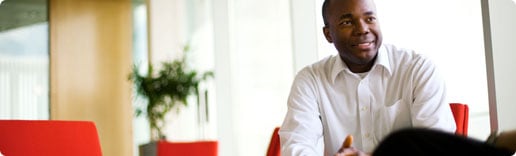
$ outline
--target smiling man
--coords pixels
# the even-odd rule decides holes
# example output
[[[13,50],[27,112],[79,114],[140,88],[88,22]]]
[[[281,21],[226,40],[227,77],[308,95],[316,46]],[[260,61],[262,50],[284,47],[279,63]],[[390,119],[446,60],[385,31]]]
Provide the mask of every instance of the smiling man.
[[[325,26],[323,29],[324,34],[329,43],[333,43],[336,49],[338,50],[340,57],[352,72],[357,73],[361,73],[369,71],[373,65],[379,49],[382,43],[382,34],[377,20],[375,7],[372,1],[350,1],[338,0],[332,3],[326,3],[327,7],[323,12]],[[334,6],[343,6],[341,7],[332,7]]]
[[[317,152],[317,145],[319,138],[324,140],[324,155],[333,155],[345,150],[358,151],[358,153],[371,153],[382,139],[392,132],[401,129],[413,127],[422,127],[451,132],[455,132],[455,124],[446,96],[445,84],[434,64],[427,58],[413,51],[382,43],[382,36],[374,2],[370,0],[326,0],[323,5],[323,15],[324,23],[323,32],[328,42],[333,44],[338,51],[338,55],[328,57],[306,67],[299,71],[293,83],[288,101],[288,111],[279,133],[282,147],[282,155],[323,155]],[[353,136],[353,142],[348,146],[341,146],[347,136]]]

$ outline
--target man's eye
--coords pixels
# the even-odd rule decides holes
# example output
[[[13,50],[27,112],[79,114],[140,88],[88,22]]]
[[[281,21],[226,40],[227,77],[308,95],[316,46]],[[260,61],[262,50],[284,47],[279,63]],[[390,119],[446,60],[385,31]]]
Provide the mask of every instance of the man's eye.
[[[350,21],[342,21],[341,20],[340,25],[350,25],[353,23]]]
[[[370,17],[366,19],[368,22],[372,22],[376,21],[376,18],[372,17]]]

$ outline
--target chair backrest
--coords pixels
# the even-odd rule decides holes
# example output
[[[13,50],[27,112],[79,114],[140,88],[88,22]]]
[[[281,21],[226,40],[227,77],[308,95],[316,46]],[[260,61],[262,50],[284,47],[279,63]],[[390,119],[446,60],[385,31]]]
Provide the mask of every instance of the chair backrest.
[[[218,154],[218,142],[216,141],[205,141],[183,142],[177,142],[159,141],[157,147],[157,155],[160,156],[217,156]]]
[[[280,142],[279,134],[278,133],[280,128],[278,127],[276,127],[273,132],[267,152],[267,155],[265,156],[279,156],[281,155]]]
[[[469,110],[468,105],[459,103],[450,103],[450,106],[455,120],[456,126],[456,134],[460,135],[467,136],[468,130]]]
[[[102,156],[101,148],[96,128],[94,122],[84,121],[66,121],[44,120],[0,120],[0,152],[6,156],[38,156],[42,155],[63,156]]]

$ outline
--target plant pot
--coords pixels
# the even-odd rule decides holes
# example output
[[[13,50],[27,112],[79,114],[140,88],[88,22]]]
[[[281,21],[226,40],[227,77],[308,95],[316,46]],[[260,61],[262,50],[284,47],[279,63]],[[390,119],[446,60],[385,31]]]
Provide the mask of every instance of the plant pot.
[[[142,156],[157,156],[157,141],[151,141],[151,142],[144,144],[140,145],[139,148],[139,155]]]

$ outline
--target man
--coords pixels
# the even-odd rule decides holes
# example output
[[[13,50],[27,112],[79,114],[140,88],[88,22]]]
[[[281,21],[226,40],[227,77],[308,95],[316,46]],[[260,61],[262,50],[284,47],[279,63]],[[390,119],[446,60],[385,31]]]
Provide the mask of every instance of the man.
[[[412,127],[423,127],[451,132],[455,132],[455,125],[451,110],[447,101],[444,82],[433,63],[423,56],[412,51],[401,49],[391,45],[382,44],[382,36],[377,18],[375,5],[372,0],[326,0],[323,5],[323,17],[325,25],[323,31],[328,42],[333,43],[339,55],[325,58],[299,71],[293,83],[288,101],[288,111],[279,133],[280,137],[283,155],[322,155],[316,151],[318,140],[322,138],[324,142],[324,155],[333,155],[343,151],[356,151],[360,153],[371,153],[381,140],[390,133],[396,130]],[[347,135],[355,137],[353,143],[349,146],[342,146]]]

